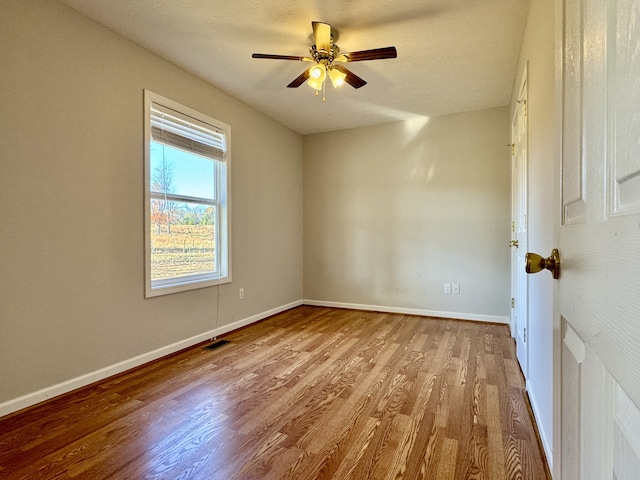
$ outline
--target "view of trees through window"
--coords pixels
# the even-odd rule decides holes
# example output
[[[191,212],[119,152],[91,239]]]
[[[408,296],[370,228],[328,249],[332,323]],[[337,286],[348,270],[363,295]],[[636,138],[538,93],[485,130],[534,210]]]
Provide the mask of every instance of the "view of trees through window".
[[[195,275],[216,273],[215,227],[217,215],[215,197],[215,162],[175,148],[152,142],[151,147],[151,197],[150,201],[151,279],[157,280]]]

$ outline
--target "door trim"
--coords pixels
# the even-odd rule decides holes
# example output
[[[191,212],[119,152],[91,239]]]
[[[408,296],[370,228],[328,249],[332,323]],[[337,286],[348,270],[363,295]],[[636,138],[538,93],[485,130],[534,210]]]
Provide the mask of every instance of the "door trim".
[[[529,377],[529,343],[527,338],[529,329],[528,280],[524,267],[524,255],[528,247],[528,216],[529,212],[528,197],[529,124],[528,119],[528,60],[523,66],[519,81],[515,106],[511,120],[511,149],[512,201],[512,237],[519,241],[519,247],[512,247],[511,256],[511,294],[514,302],[510,317],[512,334],[516,342],[516,354],[526,381]],[[520,157],[521,163],[516,171],[516,160],[520,146],[524,142],[523,152]],[[516,138],[519,122],[523,123],[520,138]],[[521,335],[520,329],[523,324],[524,328]]]

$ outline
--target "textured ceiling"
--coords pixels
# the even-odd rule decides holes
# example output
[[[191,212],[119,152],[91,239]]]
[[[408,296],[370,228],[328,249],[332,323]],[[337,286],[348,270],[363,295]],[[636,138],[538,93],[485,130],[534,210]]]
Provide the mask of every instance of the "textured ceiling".
[[[506,105],[509,101],[528,10],[529,0],[272,0],[260,2],[253,0],[58,0],[150,50],[302,134],[330,131],[425,116],[434,116]],[[325,104],[306,83],[294,90],[285,87],[310,64],[293,61],[251,59],[252,52],[306,56],[312,41],[311,20],[331,23],[338,46],[345,52],[392,46],[397,48],[399,58],[345,64],[349,69],[367,81],[367,85],[357,90],[347,85],[335,89],[328,84]]]

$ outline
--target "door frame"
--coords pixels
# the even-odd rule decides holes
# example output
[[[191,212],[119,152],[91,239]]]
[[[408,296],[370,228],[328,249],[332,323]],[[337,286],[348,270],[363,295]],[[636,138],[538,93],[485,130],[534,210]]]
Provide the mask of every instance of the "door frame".
[[[516,342],[516,352],[526,382],[529,374],[528,362],[529,356],[527,335],[529,318],[528,298],[529,296],[528,279],[524,266],[524,254],[528,247],[528,216],[529,212],[528,197],[528,188],[529,126],[527,110],[528,106],[528,60],[524,64],[518,85],[517,98],[511,119],[511,175],[512,179],[511,232],[512,239],[519,242],[519,246],[511,249],[511,289],[512,305],[510,323],[512,335]],[[520,169],[516,170],[516,159],[519,146],[515,135],[517,122],[522,114],[524,125],[522,135],[524,139],[524,160],[520,165]],[[519,337],[519,327],[524,323],[524,338]],[[521,221],[524,227],[519,227]]]

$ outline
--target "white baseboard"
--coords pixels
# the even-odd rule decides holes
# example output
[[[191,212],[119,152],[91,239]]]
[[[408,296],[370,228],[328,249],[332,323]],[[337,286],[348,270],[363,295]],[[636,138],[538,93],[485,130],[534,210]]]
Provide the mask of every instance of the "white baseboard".
[[[208,340],[214,337],[251,324],[273,315],[301,305],[304,303],[299,300],[217,328],[134,357],[69,380],[5,402],[0,404],[0,417],[85,386],[144,364]]]
[[[306,299],[302,301],[305,305],[362,310],[415,315],[455,319],[476,321],[492,323],[509,324],[510,320],[508,316],[484,315],[459,312],[453,312],[429,310],[406,308],[375,305],[370,305],[347,303],[322,301]]]
[[[540,410],[537,404],[536,397],[529,381],[526,381],[526,388],[536,424],[545,453],[548,466],[550,471],[553,472],[553,455],[552,444],[543,423],[539,421],[540,415]]]

